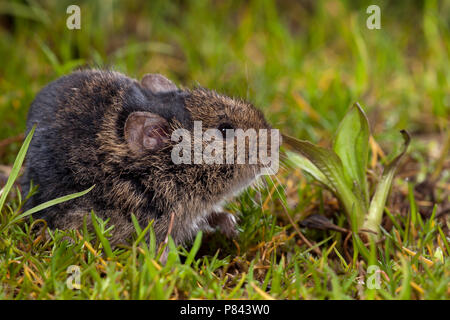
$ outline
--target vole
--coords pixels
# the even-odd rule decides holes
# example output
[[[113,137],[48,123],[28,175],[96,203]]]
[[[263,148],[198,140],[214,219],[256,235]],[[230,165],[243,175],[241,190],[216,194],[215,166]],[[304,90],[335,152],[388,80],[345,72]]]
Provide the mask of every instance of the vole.
[[[144,228],[152,219],[157,243],[161,243],[170,234],[177,244],[185,244],[200,230],[210,231],[217,228],[229,236],[236,236],[236,218],[231,214],[223,211],[222,204],[255,180],[261,172],[262,164],[175,164],[170,156],[175,142],[171,140],[171,133],[178,128],[193,131],[195,121],[202,121],[203,130],[214,128],[223,133],[223,139],[227,138],[224,131],[237,128],[272,129],[261,112],[249,103],[239,99],[234,99],[205,88],[180,89],[171,81],[159,74],[148,74],[138,81],[118,72],[88,69],[76,71],[49,84],[38,93],[29,110],[27,122],[27,133],[36,124],[36,129],[26,157],[25,170],[21,182],[23,193],[28,194],[30,181],[39,186],[38,192],[32,196],[26,204],[25,209],[30,208],[52,199],[84,190],[95,185],[92,191],[82,197],[65,202],[34,214],[34,218],[44,218],[51,228],[76,229],[83,227],[83,216],[88,215],[86,221],[90,222],[90,210],[114,226],[111,240],[113,244],[125,242],[135,230],[131,218],[132,212]]]

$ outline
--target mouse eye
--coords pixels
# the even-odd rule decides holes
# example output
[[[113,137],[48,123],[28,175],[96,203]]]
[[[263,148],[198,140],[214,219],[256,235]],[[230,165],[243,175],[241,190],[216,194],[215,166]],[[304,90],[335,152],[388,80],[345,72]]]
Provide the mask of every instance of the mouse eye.
[[[224,139],[225,138],[227,137],[227,129],[230,130],[234,130],[234,126],[229,123],[223,123],[219,125],[218,129],[221,133]],[[234,136],[234,131],[233,134]],[[230,138],[230,135],[229,136]]]

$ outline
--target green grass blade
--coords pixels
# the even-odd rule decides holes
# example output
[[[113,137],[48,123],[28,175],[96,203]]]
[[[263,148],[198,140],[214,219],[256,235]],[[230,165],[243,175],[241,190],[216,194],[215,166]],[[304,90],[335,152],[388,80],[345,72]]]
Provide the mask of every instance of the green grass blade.
[[[140,235],[142,232],[142,228],[140,226],[138,221],[137,220],[137,219],[133,213],[131,213],[131,219],[134,226],[138,235]]]
[[[108,258],[112,258],[114,256],[109,242],[107,238],[103,234],[96,217],[95,213],[92,210],[91,213],[92,224],[97,235],[99,239],[103,246],[105,252]]]
[[[144,239],[145,235],[149,232],[150,228],[152,228],[154,220],[151,220],[147,226],[143,230],[139,232],[137,237],[135,243],[138,244]]]
[[[186,266],[190,266],[191,264],[194,260],[195,256],[199,249],[201,244],[202,237],[202,233],[203,232],[199,231],[195,239],[191,249],[186,259],[185,264]]]
[[[60,203],[62,203],[82,196],[86,194],[92,190],[95,186],[95,185],[83,191],[76,193],[60,197],[43,203],[37,206],[26,211],[13,219],[10,223],[14,223],[32,214]]]
[[[6,200],[6,198],[18,176],[24,160],[33,135],[35,130],[35,125],[33,127],[27,136],[24,142],[21,147],[13,165],[13,167],[9,176],[7,182],[2,191],[0,198],[0,211],[1,211]]]
[[[369,199],[369,194],[366,176],[366,172],[368,157],[368,148],[370,132],[367,118],[359,104],[355,103],[353,107],[349,111],[341,122],[337,131],[333,145],[333,149],[341,160],[344,168],[344,172],[352,181],[356,181],[360,189],[354,192],[361,192],[365,203],[365,206],[368,207]]]

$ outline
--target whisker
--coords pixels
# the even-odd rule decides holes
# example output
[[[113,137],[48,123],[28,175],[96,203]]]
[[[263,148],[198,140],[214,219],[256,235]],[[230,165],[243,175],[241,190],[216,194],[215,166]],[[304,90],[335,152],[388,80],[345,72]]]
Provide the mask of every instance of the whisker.
[[[269,187],[267,183],[266,185],[266,189],[268,194],[268,198],[269,198],[271,202],[273,202],[272,193],[270,189],[269,191]],[[270,174],[269,176],[265,176],[267,177],[271,180],[272,184],[274,184],[272,179],[270,178]],[[265,204],[267,203],[267,199],[264,203]]]
[[[259,204],[254,200],[250,193],[250,189],[254,189],[253,187],[253,183],[252,185],[250,185],[248,189],[247,187],[245,191],[249,198],[256,207],[258,207]]]
[[[278,186],[282,186],[280,187],[282,188],[286,198],[287,196],[286,186],[285,188],[284,186],[276,175],[274,175],[274,177],[277,181],[278,182]],[[279,193],[278,188],[277,186],[276,190],[279,196],[281,201],[283,201],[283,196],[282,198],[280,191]]]
[[[262,195],[261,188],[264,188],[264,185],[263,180],[260,175],[260,177],[257,180],[255,186],[257,187],[256,191],[257,190],[259,200],[259,204],[262,212],[263,210]],[[256,172],[256,170],[254,167],[254,171]]]

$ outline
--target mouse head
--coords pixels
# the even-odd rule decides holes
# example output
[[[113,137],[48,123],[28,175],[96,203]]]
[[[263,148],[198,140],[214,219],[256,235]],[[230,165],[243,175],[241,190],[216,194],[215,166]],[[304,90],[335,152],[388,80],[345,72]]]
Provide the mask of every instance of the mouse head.
[[[230,194],[252,182],[256,177],[263,173],[270,173],[278,169],[278,151],[280,143],[280,138],[266,121],[262,113],[251,104],[239,99],[234,99],[203,88],[196,88],[192,90],[181,90],[171,81],[159,74],[149,74],[142,79],[141,85],[152,94],[170,103],[179,92],[182,97],[182,112],[174,112],[169,109],[167,113],[161,112],[135,111],[128,116],[124,128],[124,136],[132,152],[151,158],[153,162],[165,177],[188,183],[193,190],[199,186],[200,193],[206,190],[217,193]],[[190,120],[186,121],[179,114],[187,112]],[[276,169],[268,167],[276,161]],[[162,106],[163,109],[171,106]]]

